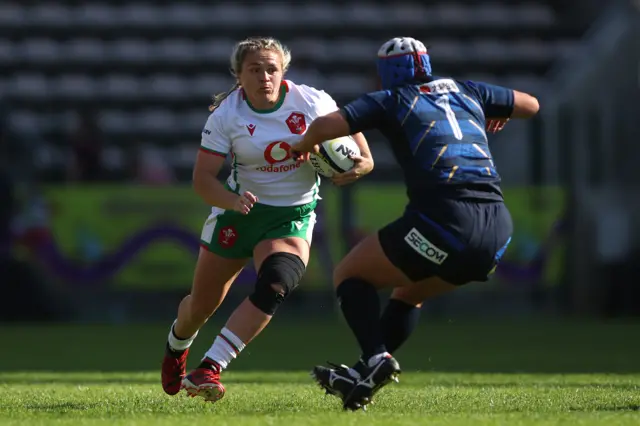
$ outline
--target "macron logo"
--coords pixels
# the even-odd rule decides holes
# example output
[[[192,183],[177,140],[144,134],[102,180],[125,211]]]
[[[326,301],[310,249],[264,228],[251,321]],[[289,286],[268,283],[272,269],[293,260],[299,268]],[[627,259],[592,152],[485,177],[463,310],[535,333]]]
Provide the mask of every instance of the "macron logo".
[[[256,126],[255,124],[250,124],[246,126],[251,136],[253,136]]]
[[[409,245],[414,250],[423,257],[432,262],[440,266],[445,261],[448,256],[448,253],[439,249],[428,240],[416,229],[412,228],[404,239]]]

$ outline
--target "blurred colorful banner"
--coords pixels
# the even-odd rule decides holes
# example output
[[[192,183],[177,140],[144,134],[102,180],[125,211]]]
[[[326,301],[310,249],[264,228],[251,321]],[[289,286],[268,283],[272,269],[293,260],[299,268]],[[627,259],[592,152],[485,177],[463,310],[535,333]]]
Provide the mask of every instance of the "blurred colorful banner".
[[[37,262],[46,275],[68,285],[106,287],[116,290],[187,290],[190,286],[199,244],[200,229],[210,211],[188,186],[157,187],[113,186],[55,186],[46,188],[38,202],[30,201],[18,221],[18,248]],[[505,197],[513,217],[515,230],[514,237],[494,280],[498,284],[521,285],[529,283],[555,284],[562,271],[561,219],[564,206],[564,196],[559,188],[512,188],[505,190]],[[346,238],[356,238],[374,230],[398,216],[402,212],[406,198],[401,185],[373,185],[359,184],[354,190],[357,228],[351,236],[345,235],[340,228],[340,210],[338,189],[324,184],[310,267],[302,288],[330,288],[331,269],[343,254],[343,244]],[[242,282],[251,284],[255,276],[251,267],[241,277]]]

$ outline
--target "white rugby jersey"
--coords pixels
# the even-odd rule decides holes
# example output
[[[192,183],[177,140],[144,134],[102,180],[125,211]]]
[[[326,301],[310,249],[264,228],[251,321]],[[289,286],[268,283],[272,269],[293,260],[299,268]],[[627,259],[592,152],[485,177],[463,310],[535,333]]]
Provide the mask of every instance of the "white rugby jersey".
[[[201,149],[211,154],[223,156],[232,155],[232,171],[226,182],[232,191],[239,193],[249,191],[258,197],[259,203],[274,206],[292,206],[306,204],[318,198],[320,179],[314,169],[307,163],[297,165],[290,152],[290,146],[300,141],[308,126],[316,118],[339,109],[331,96],[324,92],[305,85],[297,85],[288,80],[283,80],[279,103],[269,110],[256,110],[251,105],[241,89],[235,91],[225,99],[209,117],[202,134]]]

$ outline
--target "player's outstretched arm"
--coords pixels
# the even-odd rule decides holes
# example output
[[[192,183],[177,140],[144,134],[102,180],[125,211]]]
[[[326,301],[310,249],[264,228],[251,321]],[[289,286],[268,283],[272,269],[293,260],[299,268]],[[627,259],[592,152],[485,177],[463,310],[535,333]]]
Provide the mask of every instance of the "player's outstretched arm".
[[[302,152],[317,152],[317,145],[325,141],[350,135],[350,129],[349,125],[340,111],[336,111],[329,114],[316,118],[311,124],[304,135],[302,140],[292,148],[293,151]]]
[[[247,214],[258,200],[253,194],[246,192],[241,195],[236,194],[226,189],[222,183],[216,178],[226,159],[223,156],[211,154],[200,149],[197,155],[193,173],[193,187],[195,191],[207,204],[227,210],[234,210],[242,213]]]
[[[390,91],[379,91],[366,94],[346,105],[339,110],[318,118],[313,122],[305,134],[301,142],[292,148],[294,151],[303,152],[317,152],[316,146],[324,141],[355,134],[368,129],[376,128],[385,115],[385,105],[393,98]]]
[[[524,119],[532,117],[538,113],[539,109],[539,103],[537,99],[533,96],[526,93],[515,90],[513,90],[514,104],[513,108],[513,112],[510,118],[515,118]]]

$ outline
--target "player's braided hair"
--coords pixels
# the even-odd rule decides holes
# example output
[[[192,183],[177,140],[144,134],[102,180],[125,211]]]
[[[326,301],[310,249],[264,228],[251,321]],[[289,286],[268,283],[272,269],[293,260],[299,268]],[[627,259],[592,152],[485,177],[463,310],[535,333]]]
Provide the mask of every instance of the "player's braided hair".
[[[241,86],[238,79],[238,75],[240,74],[244,60],[249,52],[264,50],[269,50],[277,52],[282,56],[282,70],[284,74],[287,70],[291,61],[291,53],[289,49],[276,39],[269,37],[253,37],[241,41],[236,44],[232,52],[230,59],[230,71],[232,76],[236,78],[236,82],[228,91],[219,93],[213,96],[213,102],[208,109],[211,111],[215,110],[221,103],[225,99]]]

